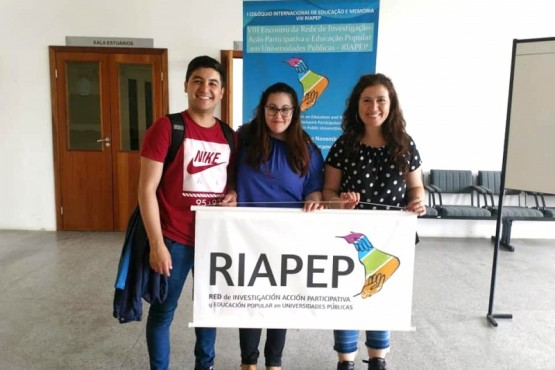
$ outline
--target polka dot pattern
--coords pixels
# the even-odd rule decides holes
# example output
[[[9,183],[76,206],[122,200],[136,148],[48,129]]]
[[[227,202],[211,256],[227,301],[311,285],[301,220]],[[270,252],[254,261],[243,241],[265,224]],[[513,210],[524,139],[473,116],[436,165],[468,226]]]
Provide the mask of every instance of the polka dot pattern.
[[[390,206],[401,207],[406,207],[406,183],[403,175],[390,161],[390,151],[388,145],[378,148],[365,145],[361,143],[356,150],[352,151],[345,147],[344,137],[339,137],[331,147],[325,163],[342,171],[342,179],[339,192],[352,191],[361,193],[361,202],[373,204],[358,204],[357,209],[390,209]],[[410,173],[420,167],[422,162],[416,146],[411,137],[407,162]]]

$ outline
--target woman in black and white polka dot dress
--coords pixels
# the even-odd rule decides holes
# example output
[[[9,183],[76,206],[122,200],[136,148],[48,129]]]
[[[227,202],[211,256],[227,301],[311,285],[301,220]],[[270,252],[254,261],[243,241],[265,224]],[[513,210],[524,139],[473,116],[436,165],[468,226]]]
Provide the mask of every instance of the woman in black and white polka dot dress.
[[[394,86],[389,78],[381,74],[363,75],[354,88],[348,100],[342,123],[343,134],[332,145],[325,162],[323,198],[329,202],[330,208],[347,209],[406,209],[421,215],[425,215],[424,194],[421,173],[421,159],[415,144],[405,129],[405,123]],[[338,370],[346,370],[354,369],[354,359],[357,351],[358,331],[347,330],[334,330],[335,343],[334,348],[338,353]],[[386,369],[385,354],[389,351],[390,331],[367,331],[365,341],[369,355],[368,369]]]

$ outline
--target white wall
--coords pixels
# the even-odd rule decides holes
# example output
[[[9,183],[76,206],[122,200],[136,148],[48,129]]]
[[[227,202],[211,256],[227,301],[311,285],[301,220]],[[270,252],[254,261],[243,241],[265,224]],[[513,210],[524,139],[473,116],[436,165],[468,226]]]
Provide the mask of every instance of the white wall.
[[[155,46],[169,49],[170,111],[176,111],[187,107],[182,87],[187,64],[193,56],[204,54],[219,58],[219,49],[231,49],[235,40],[242,40],[242,0],[160,1],[144,0],[93,1],[73,0],[29,1],[1,0],[0,23],[4,31],[0,41],[0,104],[3,116],[0,122],[0,229],[55,229],[54,190],[48,54],[48,45],[64,45],[66,36],[95,36],[153,38]],[[555,22],[551,19],[555,8],[554,0],[473,0],[382,0],[378,36],[377,70],[391,77],[396,85],[407,121],[408,131],[415,139],[422,155],[426,173],[430,168],[480,170],[501,168],[513,38],[555,37]],[[468,235],[476,236],[472,225],[466,224]],[[527,236],[525,231],[512,236]]]
[[[183,83],[187,65],[194,56],[206,54],[219,59],[220,49],[233,49],[233,41],[242,40],[242,0],[205,0],[201,1],[185,0],[100,0],[94,1],[72,0],[29,1],[1,0],[0,23],[3,31],[0,37],[0,104],[2,115],[0,122],[0,229],[37,229],[56,230],[55,206],[48,45],[65,45],[65,36],[88,36],[154,38],[154,47],[168,48],[170,111],[178,111],[186,108],[186,97],[183,91]]]
[[[438,0],[413,1],[407,0],[382,0],[379,29],[377,70],[390,76],[396,85],[407,121],[408,132],[415,138],[423,159],[425,172],[432,168],[481,170],[501,170],[513,39],[518,39],[555,36],[555,23],[550,15],[555,11],[555,3],[551,0],[488,0],[484,1]]]

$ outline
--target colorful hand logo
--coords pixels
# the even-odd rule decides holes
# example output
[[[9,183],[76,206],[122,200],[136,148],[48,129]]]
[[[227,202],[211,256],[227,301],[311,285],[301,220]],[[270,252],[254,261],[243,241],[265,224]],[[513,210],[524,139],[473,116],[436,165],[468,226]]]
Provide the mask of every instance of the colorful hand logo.
[[[367,298],[379,292],[387,280],[393,275],[400,265],[400,262],[398,258],[375,248],[370,241],[364,234],[352,232],[345,236],[338,236],[354,246],[358,253],[358,258],[365,268],[365,282],[360,293],[363,299]]]

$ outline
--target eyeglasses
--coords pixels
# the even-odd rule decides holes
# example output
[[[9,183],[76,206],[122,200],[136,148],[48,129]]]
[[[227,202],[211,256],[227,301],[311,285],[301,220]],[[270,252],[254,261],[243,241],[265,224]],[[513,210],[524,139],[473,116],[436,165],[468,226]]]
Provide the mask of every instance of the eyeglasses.
[[[269,115],[274,116],[279,112],[280,113],[282,117],[288,117],[292,115],[294,109],[293,107],[285,106],[281,108],[277,108],[276,106],[272,105],[268,105],[264,107],[269,114]]]

